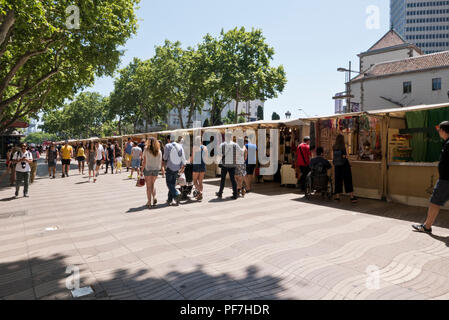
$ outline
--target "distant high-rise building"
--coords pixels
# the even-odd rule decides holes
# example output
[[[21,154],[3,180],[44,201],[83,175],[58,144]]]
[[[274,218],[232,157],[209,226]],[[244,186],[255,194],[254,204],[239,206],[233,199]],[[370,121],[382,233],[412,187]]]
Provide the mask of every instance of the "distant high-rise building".
[[[423,50],[424,54],[434,53],[449,50],[449,1],[432,1],[410,0],[391,0],[390,7],[390,18],[391,26],[408,42],[415,44]]]

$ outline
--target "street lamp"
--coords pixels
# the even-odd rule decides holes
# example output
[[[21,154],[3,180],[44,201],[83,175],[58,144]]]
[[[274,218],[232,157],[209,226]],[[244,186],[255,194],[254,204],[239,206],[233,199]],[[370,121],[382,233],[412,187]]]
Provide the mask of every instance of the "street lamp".
[[[347,86],[347,91],[345,97],[346,99],[347,97],[347,108],[348,108],[347,112],[351,112],[352,111],[351,104],[351,98],[353,98],[355,97],[351,95],[351,80],[352,76],[351,75],[352,73],[356,73],[360,75],[362,74],[365,76],[369,75],[368,74],[352,70],[351,67],[351,60],[349,63],[349,69],[343,68],[341,67],[337,69],[337,72],[344,72],[349,73],[348,77]],[[337,98],[339,97],[335,97],[333,98]]]
[[[290,111],[287,111],[285,114],[287,120],[291,118],[292,115]]]

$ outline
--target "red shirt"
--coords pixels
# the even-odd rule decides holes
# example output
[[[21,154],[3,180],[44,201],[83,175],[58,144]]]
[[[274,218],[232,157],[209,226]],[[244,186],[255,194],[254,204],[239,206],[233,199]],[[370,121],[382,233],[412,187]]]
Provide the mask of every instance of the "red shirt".
[[[305,143],[303,143],[298,146],[298,147],[296,155],[296,165],[297,167],[301,166],[305,167],[309,166],[310,162],[311,154],[309,145]],[[302,150],[302,155],[301,153]],[[305,163],[304,161],[305,159]]]

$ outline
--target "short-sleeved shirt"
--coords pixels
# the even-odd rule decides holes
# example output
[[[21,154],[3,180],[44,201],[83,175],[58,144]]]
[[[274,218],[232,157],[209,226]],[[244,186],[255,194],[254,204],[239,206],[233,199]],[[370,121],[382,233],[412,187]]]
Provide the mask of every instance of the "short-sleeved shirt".
[[[248,155],[246,162],[246,164],[255,165],[257,164],[257,146],[258,145],[249,143],[245,145],[246,149],[247,149]]]
[[[114,157],[114,148],[111,146],[107,148],[108,156],[109,160],[110,159]]]
[[[133,147],[131,152],[132,158],[132,159],[136,160],[134,159],[140,159],[141,155],[142,155],[142,151],[140,147]]]
[[[83,147],[79,147],[77,151],[77,157],[85,157],[85,152]]]
[[[333,162],[334,166],[344,166],[346,162],[346,160],[345,156],[347,156],[347,153],[345,148],[341,149],[337,148],[334,148],[333,151]]]
[[[68,145],[61,147],[62,158],[65,160],[67,160],[71,159],[72,151],[73,150],[72,146]]]
[[[237,159],[239,154],[241,157],[241,154],[243,150],[239,145],[234,142],[230,141],[232,142],[224,142],[220,145],[219,149],[221,153],[222,157],[222,164],[224,167],[228,167],[230,168],[235,167],[238,163]]]
[[[439,165],[439,175],[441,180],[448,180],[449,182],[449,139],[445,141],[441,154]]]
[[[103,160],[103,155],[104,149],[102,145],[100,144],[97,149],[96,158],[97,161],[99,161]]]
[[[14,160],[19,160],[23,158],[24,157],[29,160],[33,160],[33,156],[32,156],[31,152],[27,151],[24,153],[21,152],[23,151],[18,151],[14,154],[13,159]],[[31,168],[28,162],[25,162],[25,164],[23,167],[21,162],[17,162],[15,170],[18,172],[30,172],[31,170]]]
[[[131,155],[131,152],[133,147],[132,143],[127,143],[125,147],[125,153],[129,155]]]
[[[165,146],[163,154],[163,158],[166,163],[166,167],[170,170],[175,172],[180,170],[182,166],[184,166],[186,163],[185,153],[182,145],[174,142],[173,143],[169,143]]]
[[[309,145],[305,143],[303,143],[299,145],[297,149],[296,160],[296,165],[298,166],[305,167],[309,166],[310,162],[311,154]]]

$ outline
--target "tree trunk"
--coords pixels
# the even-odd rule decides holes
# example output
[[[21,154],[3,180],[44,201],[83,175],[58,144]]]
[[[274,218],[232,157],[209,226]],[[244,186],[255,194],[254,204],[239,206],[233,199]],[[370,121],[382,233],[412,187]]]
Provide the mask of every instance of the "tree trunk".
[[[180,125],[183,130],[184,128],[184,124],[183,120],[182,111],[183,110],[181,106],[181,109],[179,106],[178,109],[178,114],[180,122]]]
[[[15,22],[15,16],[14,11],[10,10],[8,11],[7,11],[5,16],[0,16],[0,46],[6,41],[8,41],[8,34],[10,30],[13,26]]]

